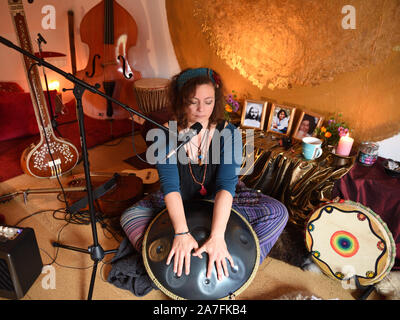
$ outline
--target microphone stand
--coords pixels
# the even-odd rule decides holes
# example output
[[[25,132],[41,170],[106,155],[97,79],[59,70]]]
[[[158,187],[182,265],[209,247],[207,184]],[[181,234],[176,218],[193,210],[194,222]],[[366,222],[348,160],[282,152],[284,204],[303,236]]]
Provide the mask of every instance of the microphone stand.
[[[45,70],[45,68],[43,68],[43,74],[45,82],[47,92],[47,96],[49,103],[50,114],[52,127],[53,127],[58,134],[62,137],[62,136],[58,130],[58,124],[56,118],[57,118],[54,113],[49,89],[48,84],[47,76]],[[38,38],[37,40],[40,57],[42,60],[43,58],[42,46],[41,45],[43,41],[46,45],[47,43],[43,37],[38,32]]]
[[[90,170],[89,159],[87,150],[83,108],[82,103],[82,97],[85,91],[86,90],[99,95],[117,104],[128,111],[148,121],[169,133],[169,129],[146,116],[98,90],[98,86],[93,86],[60,69],[29,52],[15,45],[10,41],[1,36],[0,37],[0,42],[5,45],[19,52],[33,60],[37,61],[39,66],[41,65],[56,72],[75,84],[73,91],[75,97],[82,149],[82,154],[86,184],[90,217],[90,221],[92,232],[93,244],[86,249],[64,245],[57,242],[53,242],[53,246],[71,250],[83,253],[89,254],[94,263],[91,278],[88,296],[88,300],[91,300],[93,292],[98,263],[98,262],[102,260],[106,254],[116,253],[117,249],[104,251],[99,243],[98,238],[96,224],[96,219],[94,203],[94,197],[90,174]]]

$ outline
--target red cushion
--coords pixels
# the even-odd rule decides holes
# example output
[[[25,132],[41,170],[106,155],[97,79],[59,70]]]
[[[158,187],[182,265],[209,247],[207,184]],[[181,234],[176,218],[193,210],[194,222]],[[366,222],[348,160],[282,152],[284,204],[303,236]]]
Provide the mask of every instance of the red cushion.
[[[26,92],[15,92],[9,93],[0,92],[0,141],[2,141],[38,134],[39,132],[38,125],[33,107],[30,93]],[[52,105],[55,105],[54,99],[56,94],[56,90],[51,92]]]
[[[24,91],[20,85],[14,82],[0,82],[0,92],[24,92]]]

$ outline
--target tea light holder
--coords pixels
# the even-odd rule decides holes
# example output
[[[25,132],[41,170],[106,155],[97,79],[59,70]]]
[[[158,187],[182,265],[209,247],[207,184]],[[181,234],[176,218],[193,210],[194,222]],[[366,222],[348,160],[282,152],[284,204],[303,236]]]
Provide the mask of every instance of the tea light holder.
[[[332,166],[337,168],[338,167],[352,166],[354,163],[356,158],[356,154],[353,154],[353,153],[347,156],[340,155],[334,152],[336,151],[334,150],[330,152],[333,156]]]
[[[372,142],[362,142],[359,148],[358,159],[359,162],[363,165],[368,166],[372,166],[376,161],[378,157],[379,144]]]

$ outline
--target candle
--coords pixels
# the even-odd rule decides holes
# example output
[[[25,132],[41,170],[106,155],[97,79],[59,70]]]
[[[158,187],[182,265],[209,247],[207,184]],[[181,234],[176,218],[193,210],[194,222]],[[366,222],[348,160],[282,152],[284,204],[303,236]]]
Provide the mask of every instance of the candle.
[[[354,140],[353,138],[349,137],[349,135],[347,133],[346,135],[341,137],[339,141],[338,145],[336,149],[336,154],[338,155],[345,156],[349,156]]]

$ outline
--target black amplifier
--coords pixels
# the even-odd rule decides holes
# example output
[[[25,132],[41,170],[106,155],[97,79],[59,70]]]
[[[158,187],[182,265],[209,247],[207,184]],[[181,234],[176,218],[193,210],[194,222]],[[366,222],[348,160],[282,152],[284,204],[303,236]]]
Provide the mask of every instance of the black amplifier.
[[[12,299],[19,299],[23,297],[41,273],[43,266],[39,250],[34,231],[32,228],[24,228],[0,225],[0,297]]]

